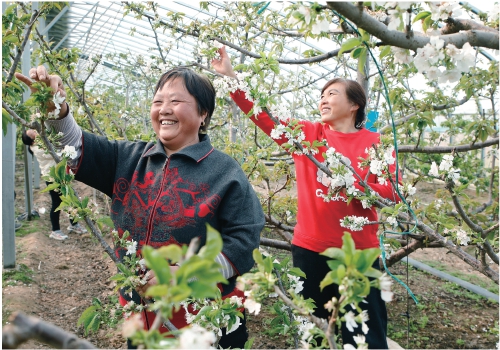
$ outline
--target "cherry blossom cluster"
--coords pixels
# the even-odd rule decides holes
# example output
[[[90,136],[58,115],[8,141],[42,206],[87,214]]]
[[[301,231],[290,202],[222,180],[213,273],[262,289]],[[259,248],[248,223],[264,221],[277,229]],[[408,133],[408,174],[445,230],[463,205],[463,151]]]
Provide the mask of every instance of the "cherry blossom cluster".
[[[73,146],[66,145],[62,151],[61,154],[61,156],[66,157],[70,159],[74,159],[77,157],[77,153],[75,147]]]
[[[220,307],[220,305],[212,300],[205,299],[203,300],[190,300],[182,302],[181,305],[185,311],[185,317],[188,324],[199,326],[215,333],[219,336],[222,336],[222,328],[228,328],[230,318],[229,314],[224,313],[227,310],[231,311],[225,307]],[[216,319],[208,319],[206,315],[202,314],[200,317],[198,314],[202,308],[210,307],[211,310],[220,310],[221,312]],[[239,308],[243,306],[243,299],[237,296],[233,296],[222,301],[224,303],[228,303],[235,308]],[[234,332],[241,324],[241,319],[237,317],[237,321],[227,330],[226,334]],[[191,313],[189,306],[191,306],[195,313]]]
[[[295,316],[295,319],[298,323],[297,328],[298,334],[301,338],[302,347],[306,349],[309,348],[309,344],[312,339],[314,335],[312,331],[315,327],[314,323],[310,322],[308,318],[301,316]]]
[[[208,349],[212,348],[212,344],[217,340],[213,332],[207,330],[202,327],[194,325],[184,330],[179,337],[179,348],[184,349]]]
[[[61,104],[64,102],[65,98],[63,95],[62,97],[60,91],[56,91],[58,92],[53,96],[53,103],[55,107],[55,109],[51,112],[48,113],[48,116],[51,117],[58,117],[61,109]]]
[[[370,221],[365,217],[351,216],[347,216],[340,220],[340,226],[348,229],[352,231],[359,231],[363,230],[364,225],[368,225]]]
[[[357,164],[360,169],[369,166],[370,172],[377,176],[377,180],[379,184],[384,185],[388,185],[388,180],[391,175],[389,170],[389,166],[394,165],[396,161],[394,154],[394,147],[392,144],[388,144],[380,143],[382,144],[369,148],[365,149],[365,153],[368,155],[367,159]]]
[[[470,236],[469,235],[466,231],[461,228],[456,228],[450,229],[446,228],[443,230],[443,234],[450,235],[456,239],[459,245],[467,246],[470,240]]]
[[[331,147],[330,146],[324,154],[325,161],[323,163],[330,171],[332,175],[330,177],[319,168],[317,172],[317,181],[328,188],[328,191],[325,195],[321,189],[316,190],[316,196],[323,198],[324,201],[328,202],[334,200],[344,200],[344,197],[340,196],[340,191],[345,188],[348,196],[354,197],[359,195],[362,193],[355,188],[354,184],[356,180],[352,172],[348,167],[351,165],[351,161],[340,153],[336,152],[335,148]]]
[[[303,5],[299,5],[296,11],[292,13],[287,22],[288,27],[293,27],[299,24],[299,30],[304,31],[310,29],[312,35],[318,35],[324,32],[328,32],[335,29],[336,27],[332,22],[328,12],[322,11],[318,13],[309,7]]]
[[[439,167],[437,166],[436,162],[432,162],[430,172],[429,170],[429,175],[436,177],[440,177],[442,173],[445,179],[455,182],[460,178],[460,170],[453,167],[454,156],[450,154],[451,155],[444,155]]]
[[[429,43],[423,47],[417,49],[417,54],[414,60],[415,67],[421,72],[426,72],[426,75],[429,80],[438,80],[439,83],[453,83],[461,79],[462,73],[470,72],[470,68],[474,66],[475,60],[475,51],[469,43],[465,43],[461,50],[452,44],[448,44],[445,49],[444,41],[437,36],[432,36]]]

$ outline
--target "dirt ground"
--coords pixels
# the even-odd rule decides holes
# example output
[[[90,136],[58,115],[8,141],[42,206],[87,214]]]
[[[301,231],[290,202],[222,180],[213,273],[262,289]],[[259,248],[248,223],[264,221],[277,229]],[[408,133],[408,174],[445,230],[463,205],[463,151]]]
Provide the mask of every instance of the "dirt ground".
[[[84,336],[82,327],[77,327],[77,320],[95,296],[103,301],[113,294],[113,284],[108,279],[117,271],[111,260],[106,256],[98,243],[89,234],[79,235],[70,233],[67,241],[57,241],[49,238],[50,222],[48,214],[50,199],[48,194],[35,190],[35,209],[44,208],[48,211],[32,221],[24,221],[21,229],[22,237],[16,237],[16,259],[19,266],[24,265],[33,271],[32,282],[26,282],[3,280],[2,299],[2,325],[7,324],[10,313],[20,310],[56,325],[89,341],[98,348],[127,348],[119,330],[105,327],[96,333]],[[498,347],[498,304],[480,297],[435,277],[410,268],[406,278],[406,265],[398,264],[390,270],[407,283],[420,302],[417,306],[408,296],[404,288],[394,283],[395,299],[387,305],[389,318],[389,337],[405,348],[431,348],[448,349],[452,348],[487,349]],[[284,338],[269,335],[270,312],[264,309],[258,316],[250,315],[247,323],[251,337],[255,338],[252,348],[263,349],[293,348],[291,341]],[[412,258],[425,262],[432,262],[451,271],[458,271],[464,276],[470,276],[476,283],[491,287],[491,282],[452,255],[440,249],[428,249],[411,254]],[[24,192],[22,164],[18,164],[16,175],[16,214],[24,212]],[[23,344],[21,348],[39,349],[50,348],[46,345],[33,340]],[[93,190],[77,182],[76,187],[81,196],[93,196]],[[64,212],[61,216],[61,226],[64,231],[69,224],[68,216]],[[266,306],[272,306],[271,298]],[[42,181],[41,188],[46,187]]]

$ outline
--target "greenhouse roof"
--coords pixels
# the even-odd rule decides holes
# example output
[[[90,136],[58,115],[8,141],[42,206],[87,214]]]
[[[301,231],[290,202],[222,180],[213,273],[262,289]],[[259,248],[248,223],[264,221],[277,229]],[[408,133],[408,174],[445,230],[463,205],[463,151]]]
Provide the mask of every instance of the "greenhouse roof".
[[[153,12],[144,11],[151,18],[144,16],[139,20],[133,12],[126,13],[126,3],[116,2],[75,1],[68,4],[60,13],[48,17],[46,21],[46,30],[42,32],[52,44],[52,49],[69,48],[79,48],[83,60],[80,64],[90,57],[97,55],[102,55],[103,59],[96,71],[98,79],[102,82],[114,83],[117,72],[111,69],[114,65],[105,59],[107,54],[127,54],[146,57],[152,55],[160,57],[158,47],[172,46],[167,58],[175,64],[184,65],[197,61],[193,54],[197,41],[191,36],[180,33],[174,36],[168,31],[152,31]],[[197,20],[202,22],[223,16],[225,11],[218,11],[225,4],[214,2],[210,3],[210,12],[203,9],[196,3],[172,2],[163,2],[157,8],[161,21],[168,23],[169,17],[160,15],[169,12],[181,12],[185,14],[184,21],[190,21]],[[291,37],[285,45],[285,53],[281,58],[292,60],[302,57],[301,52],[312,49],[324,53],[338,48],[332,41],[328,40],[314,42],[310,40],[306,41],[299,37]],[[311,76],[311,80],[318,80],[321,84],[322,78],[328,79],[338,68],[338,60],[328,60],[319,64],[282,65],[281,69],[293,73],[299,69],[304,70]],[[283,3],[271,2],[269,8],[279,11]],[[232,50],[228,48],[230,55]]]

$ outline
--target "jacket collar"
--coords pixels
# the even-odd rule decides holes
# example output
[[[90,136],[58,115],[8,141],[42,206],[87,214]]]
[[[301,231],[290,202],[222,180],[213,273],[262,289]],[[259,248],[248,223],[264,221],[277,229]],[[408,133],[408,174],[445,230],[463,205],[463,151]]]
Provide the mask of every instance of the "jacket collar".
[[[192,159],[197,162],[199,162],[209,155],[214,149],[210,142],[209,136],[205,134],[200,136],[200,142],[196,144],[189,146],[174,154],[171,156],[186,156]],[[144,152],[143,157],[149,157],[155,155],[162,155],[167,158],[167,155],[162,144],[158,138],[156,143],[151,145],[149,149]]]

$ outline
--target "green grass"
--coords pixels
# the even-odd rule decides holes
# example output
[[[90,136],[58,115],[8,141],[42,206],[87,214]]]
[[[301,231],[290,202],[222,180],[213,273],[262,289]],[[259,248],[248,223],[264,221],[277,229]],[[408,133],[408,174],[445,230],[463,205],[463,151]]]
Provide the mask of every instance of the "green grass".
[[[22,226],[14,233],[16,233],[16,237],[23,237],[35,232],[40,232],[44,230],[46,230],[45,229],[40,220],[38,217],[34,217],[31,221],[22,221]]]
[[[32,275],[33,277],[33,271],[24,264],[20,264],[17,268],[10,270],[4,270],[2,274],[2,287],[17,285],[17,282],[21,282],[25,284],[29,284],[33,282]]]

